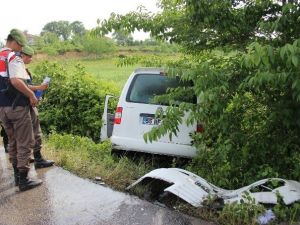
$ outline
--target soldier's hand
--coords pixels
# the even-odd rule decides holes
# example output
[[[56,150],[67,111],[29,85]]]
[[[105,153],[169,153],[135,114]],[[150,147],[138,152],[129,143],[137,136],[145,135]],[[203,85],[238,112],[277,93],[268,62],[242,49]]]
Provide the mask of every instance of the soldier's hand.
[[[30,102],[30,105],[33,107],[37,106],[39,101],[38,100],[34,94],[29,98]]]
[[[39,90],[44,90],[48,89],[49,84],[47,82],[46,84],[42,84],[39,86]]]

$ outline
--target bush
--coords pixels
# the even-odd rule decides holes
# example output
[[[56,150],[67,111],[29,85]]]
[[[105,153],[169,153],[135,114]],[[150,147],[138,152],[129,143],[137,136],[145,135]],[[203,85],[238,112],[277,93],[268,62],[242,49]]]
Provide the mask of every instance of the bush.
[[[38,52],[45,53],[49,55],[53,55],[63,54],[70,51],[80,51],[82,50],[82,46],[80,42],[76,40],[67,41],[63,41],[58,38],[55,34],[51,33],[47,33],[40,37],[37,37],[35,41],[35,50]]]
[[[35,73],[41,76],[36,78],[41,80],[43,76],[48,75],[52,78],[49,89],[45,93],[43,97],[42,103],[39,107],[42,128],[47,134],[52,130],[61,133],[69,133],[89,137],[96,141],[99,139],[101,126],[102,124],[101,117],[103,112],[105,96],[107,93],[114,94],[118,93],[115,85],[111,83],[105,83],[94,79],[85,72],[83,67],[79,64],[75,66],[75,72],[71,74],[64,70],[63,66],[56,63],[43,62],[36,66]]]
[[[84,39],[82,44],[83,46],[83,51],[85,51],[89,53],[93,53],[97,55],[102,55],[100,54],[112,52],[116,50],[116,46],[114,42],[110,39],[105,37],[96,37],[88,35],[86,35]]]

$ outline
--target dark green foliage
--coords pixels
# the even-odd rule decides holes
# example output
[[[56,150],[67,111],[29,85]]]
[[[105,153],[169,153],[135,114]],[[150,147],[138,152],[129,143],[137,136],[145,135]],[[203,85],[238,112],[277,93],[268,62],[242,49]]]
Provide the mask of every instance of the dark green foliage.
[[[300,180],[299,163],[299,150],[300,142],[298,136],[300,132],[300,99],[299,84],[300,80],[298,64],[292,60],[295,54],[299,54],[300,50],[297,39],[292,45],[288,44],[280,48],[273,48],[269,46],[262,46],[256,43],[250,46],[247,53],[237,52],[226,52],[215,51],[191,58],[177,62],[175,71],[174,68],[175,64],[171,65],[174,73],[179,73],[183,79],[193,80],[195,92],[201,104],[191,106],[182,103],[177,110],[167,111],[168,117],[172,122],[163,123],[159,133],[155,130],[150,133],[150,140],[161,135],[165,130],[172,131],[168,126],[175,125],[179,115],[178,110],[184,111],[191,111],[189,121],[200,121],[204,124],[205,130],[204,134],[193,135],[200,152],[189,168],[213,182],[227,188],[236,188],[266,177],[279,177]],[[293,46],[291,53],[288,46]]]
[[[85,35],[86,31],[84,26],[82,22],[78,21],[75,21],[70,24],[72,32],[73,35],[76,36],[83,37]]]
[[[42,35],[49,32],[54,34],[59,38],[61,38],[66,41],[67,40],[68,40],[71,34],[73,26],[67,21],[54,21],[47,23],[43,28],[43,29],[41,33]]]
[[[300,31],[300,17],[299,1],[277,1],[271,0],[257,1],[251,0],[247,1],[243,0],[158,0],[159,4],[162,10],[160,13],[154,14],[142,8],[135,12],[131,12],[125,15],[119,15],[112,13],[110,19],[102,21],[101,26],[94,30],[95,33],[105,34],[114,30],[124,30],[130,33],[137,29],[150,32],[152,36],[180,44],[186,47],[187,51],[192,52],[215,47],[232,45],[230,47],[243,48],[253,41],[257,41],[269,43],[277,46],[292,41],[297,38]]]
[[[51,77],[51,83],[49,88],[44,94],[42,102],[39,107],[42,128],[47,134],[52,130],[61,133],[67,133],[90,137],[95,141],[99,140],[100,130],[102,123],[101,119],[103,111],[105,95],[109,93],[112,94],[117,94],[116,88],[114,85],[101,82],[95,80],[89,76],[81,65],[76,65],[75,70],[72,74],[65,71],[62,65],[55,63],[42,62],[35,68],[35,73],[40,75],[40,77],[47,75]]]

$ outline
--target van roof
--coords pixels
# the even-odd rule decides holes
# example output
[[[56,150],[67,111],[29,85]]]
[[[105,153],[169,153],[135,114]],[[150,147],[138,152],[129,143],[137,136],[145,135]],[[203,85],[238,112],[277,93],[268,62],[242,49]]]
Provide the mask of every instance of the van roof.
[[[134,70],[134,73],[152,73],[157,74],[164,73],[164,69],[162,68],[148,67],[144,67],[146,68],[138,68]]]

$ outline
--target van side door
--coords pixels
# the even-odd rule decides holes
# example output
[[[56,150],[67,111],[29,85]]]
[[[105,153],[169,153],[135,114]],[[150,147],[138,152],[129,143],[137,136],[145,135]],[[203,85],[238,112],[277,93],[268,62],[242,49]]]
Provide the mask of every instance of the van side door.
[[[115,97],[111,95],[106,95],[105,100],[104,109],[102,117],[102,122],[103,122],[100,133],[100,141],[103,141],[110,138],[112,134],[113,130],[114,122],[114,117],[115,117],[114,113],[110,113],[109,110],[109,101],[112,97],[113,98]]]

